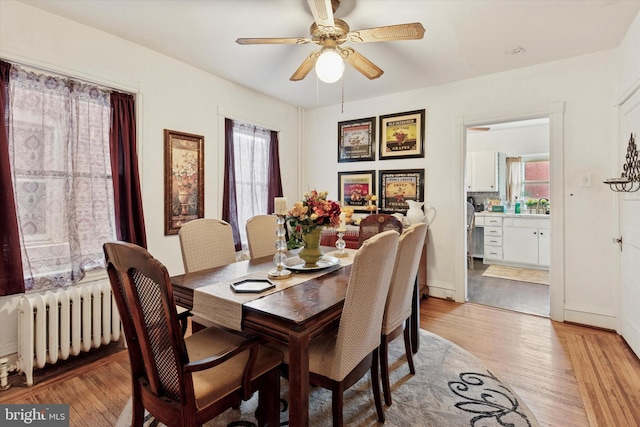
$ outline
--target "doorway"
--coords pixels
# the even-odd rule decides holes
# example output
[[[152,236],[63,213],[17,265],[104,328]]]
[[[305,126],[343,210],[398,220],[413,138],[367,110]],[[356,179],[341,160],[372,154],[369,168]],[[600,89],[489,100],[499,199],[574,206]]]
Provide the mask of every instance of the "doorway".
[[[466,168],[465,197],[476,212],[475,226],[469,233],[471,259],[467,258],[467,301],[546,317],[550,316],[550,287],[549,283],[550,251],[550,212],[551,178],[549,117],[488,123],[466,127]],[[520,205],[516,209],[516,200]]]

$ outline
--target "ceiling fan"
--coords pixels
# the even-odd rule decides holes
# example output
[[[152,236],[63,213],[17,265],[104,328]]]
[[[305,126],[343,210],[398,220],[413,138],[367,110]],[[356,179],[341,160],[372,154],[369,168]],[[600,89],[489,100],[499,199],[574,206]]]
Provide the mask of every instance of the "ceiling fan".
[[[340,46],[347,41],[357,43],[422,39],[425,31],[420,22],[385,26],[352,31],[346,22],[333,16],[340,4],[340,0],[307,0],[315,21],[310,28],[310,38],[299,37],[287,38],[239,38],[235,41],[240,45],[259,44],[305,44],[312,42],[322,46],[320,50],[312,52],[302,63],[289,79],[293,81],[303,80],[314,66],[320,79],[328,83],[339,80],[342,75],[344,60],[365,76],[372,80],[378,78],[383,74],[383,70],[368,59],[350,47],[344,48]],[[326,61],[330,61],[332,57],[338,61],[339,70],[324,79],[320,69]]]

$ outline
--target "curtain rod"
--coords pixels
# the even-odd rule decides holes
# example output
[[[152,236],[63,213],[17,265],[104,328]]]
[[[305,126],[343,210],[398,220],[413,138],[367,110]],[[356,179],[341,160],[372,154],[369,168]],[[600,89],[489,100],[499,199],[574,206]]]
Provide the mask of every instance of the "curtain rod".
[[[48,68],[47,65],[40,65],[43,63],[30,62],[29,60],[21,59],[14,59],[8,58],[6,53],[0,54],[0,59],[6,62],[30,69],[30,71],[38,71],[53,74],[58,77],[75,79],[88,84],[101,86],[102,88],[118,92],[124,92],[132,94],[139,94],[140,90],[139,87],[134,87],[116,82],[112,82],[102,78],[85,74],[81,75],[76,72],[68,70],[60,69],[52,64],[48,64],[53,68]]]

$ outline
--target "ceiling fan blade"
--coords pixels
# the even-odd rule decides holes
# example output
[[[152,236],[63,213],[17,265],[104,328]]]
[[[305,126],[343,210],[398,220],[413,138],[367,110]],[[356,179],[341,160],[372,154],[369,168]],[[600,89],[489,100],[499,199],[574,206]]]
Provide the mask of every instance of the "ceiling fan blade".
[[[298,81],[304,79],[315,65],[319,55],[320,55],[321,51],[314,51],[305,59],[299,67],[293,74],[290,78],[291,81]]]
[[[417,22],[414,23],[402,24],[379,27],[372,28],[348,32],[347,36],[347,40],[353,42],[376,42],[385,41],[422,39],[424,35],[425,30],[421,23]]]
[[[315,21],[319,29],[322,31],[323,28],[328,27],[333,28],[335,25],[333,14],[332,1],[330,0],[307,0],[309,6]]]
[[[490,129],[490,127],[470,127],[466,129],[472,131],[489,131]]]
[[[299,38],[238,38],[235,42],[242,45],[259,44],[305,44],[310,42],[311,40],[307,38],[297,37]]]
[[[344,48],[346,49],[339,48],[340,53],[344,60],[350,64],[358,71],[364,75],[371,80],[375,79],[381,76],[385,72],[362,55],[351,48]]]

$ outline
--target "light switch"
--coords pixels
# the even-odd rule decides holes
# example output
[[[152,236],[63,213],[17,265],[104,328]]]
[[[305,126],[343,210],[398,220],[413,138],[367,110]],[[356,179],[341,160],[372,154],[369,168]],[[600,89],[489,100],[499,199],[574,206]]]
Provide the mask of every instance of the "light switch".
[[[580,175],[580,187],[591,187],[592,185],[592,177],[590,173],[584,173]]]

